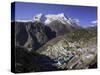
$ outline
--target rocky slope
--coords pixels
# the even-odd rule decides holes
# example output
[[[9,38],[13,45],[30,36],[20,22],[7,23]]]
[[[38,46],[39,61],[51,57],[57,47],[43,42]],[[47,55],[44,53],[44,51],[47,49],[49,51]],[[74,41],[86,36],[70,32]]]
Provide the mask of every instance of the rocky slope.
[[[15,24],[15,42],[16,46],[23,46],[29,49],[29,50],[34,49],[35,50],[39,48],[49,40],[55,37],[56,35],[57,34],[48,27],[49,26],[43,26],[45,25],[39,22],[16,22],[11,24]]]
[[[98,61],[96,60],[97,58],[97,39],[96,28],[88,28],[90,29],[85,29],[77,30],[73,32],[63,35],[65,36],[60,36],[48,42],[42,47],[38,50],[36,51],[40,54],[41,54],[45,55],[49,57],[53,60],[57,62],[52,64],[53,65],[61,69],[84,69],[89,68],[89,66],[94,64]]]

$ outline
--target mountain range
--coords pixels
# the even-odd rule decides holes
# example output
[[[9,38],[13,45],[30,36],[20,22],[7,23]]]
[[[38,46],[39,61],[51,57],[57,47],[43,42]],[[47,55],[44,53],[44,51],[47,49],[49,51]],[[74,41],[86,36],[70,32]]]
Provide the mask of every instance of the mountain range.
[[[92,27],[84,28],[80,25],[78,20],[67,17],[62,13],[58,14],[47,14],[49,15],[38,14],[33,17],[33,20],[20,20],[12,21],[12,25],[15,25],[15,42],[16,58],[15,65],[16,72],[28,72],[37,71],[35,72],[43,71],[47,71],[62,70],[77,69],[96,68],[97,66],[97,26]]]

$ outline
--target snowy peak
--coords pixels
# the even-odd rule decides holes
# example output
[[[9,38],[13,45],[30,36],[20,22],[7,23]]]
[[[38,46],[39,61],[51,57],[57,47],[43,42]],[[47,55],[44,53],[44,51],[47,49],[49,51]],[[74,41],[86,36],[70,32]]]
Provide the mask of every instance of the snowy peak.
[[[57,20],[65,24],[66,24],[67,19],[68,20],[64,15],[64,13],[59,13],[61,14],[49,14],[44,17],[46,17],[45,24],[48,24],[52,22],[53,21]]]
[[[50,14],[44,15],[40,13],[40,14],[35,15],[33,18],[33,23],[34,21],[41,22],[42,22],[46,25],[56,20],[59,21],[64,24],[69,23],[71,22],[67,22],[68,20],[69,19],[65,17],[64,13],[56,14]]]
[[[41,18],[43,14],[39,13],[41,14],[38,14],[33,17],[33,21],[35,21],[40,22],[41,20]]]
[[[70,25],[74,26],[72,25],[78,25],[79,27],[80,23],[79,25],[79,20],[77,19],[69,18],[64,15],[64,13],[59,13],[61,14],[51,14],[45,15],[46,19],[44,22],[45,25],[47,25],[54,21],[57,21],[62,23],[63,24]]]

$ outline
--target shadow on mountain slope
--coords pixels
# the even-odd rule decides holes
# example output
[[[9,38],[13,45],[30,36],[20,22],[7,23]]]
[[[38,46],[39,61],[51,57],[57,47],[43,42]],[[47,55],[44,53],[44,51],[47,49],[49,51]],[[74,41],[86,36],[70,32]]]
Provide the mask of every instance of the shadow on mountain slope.
[[[33,71],[37,72],[46,71],[50,71],[61,70],[56,67],[51,64],[53,63],[57,63],[51,59],[47,56],[41,54],[33,53],[28,52],[25,48],[21,47],[18,47],[17,45],[16,50],[16,56],[15,60],[16,58],[15,65],[15,72],[19,73],[30,72],[35,72]]]

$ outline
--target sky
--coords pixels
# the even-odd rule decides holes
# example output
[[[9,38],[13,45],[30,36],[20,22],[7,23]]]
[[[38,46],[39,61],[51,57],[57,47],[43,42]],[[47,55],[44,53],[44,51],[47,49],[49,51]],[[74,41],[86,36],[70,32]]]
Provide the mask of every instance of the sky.
[[[69,5],[50,4],[35,3],[16,2],[15,5],[15,20],[32,20],[33,16],[35,16],[37,14],[41,13],[45,15],[50,14],[58,14],[63,13],[66,15],[64,16],[70,17],[76,19],[78,19],[80,23],[80,25],[82,25],[84,27],[88,26],[97,22],[97,7],[91,6],[83,6]],[[14,14],[14,11],[11,12]]]

